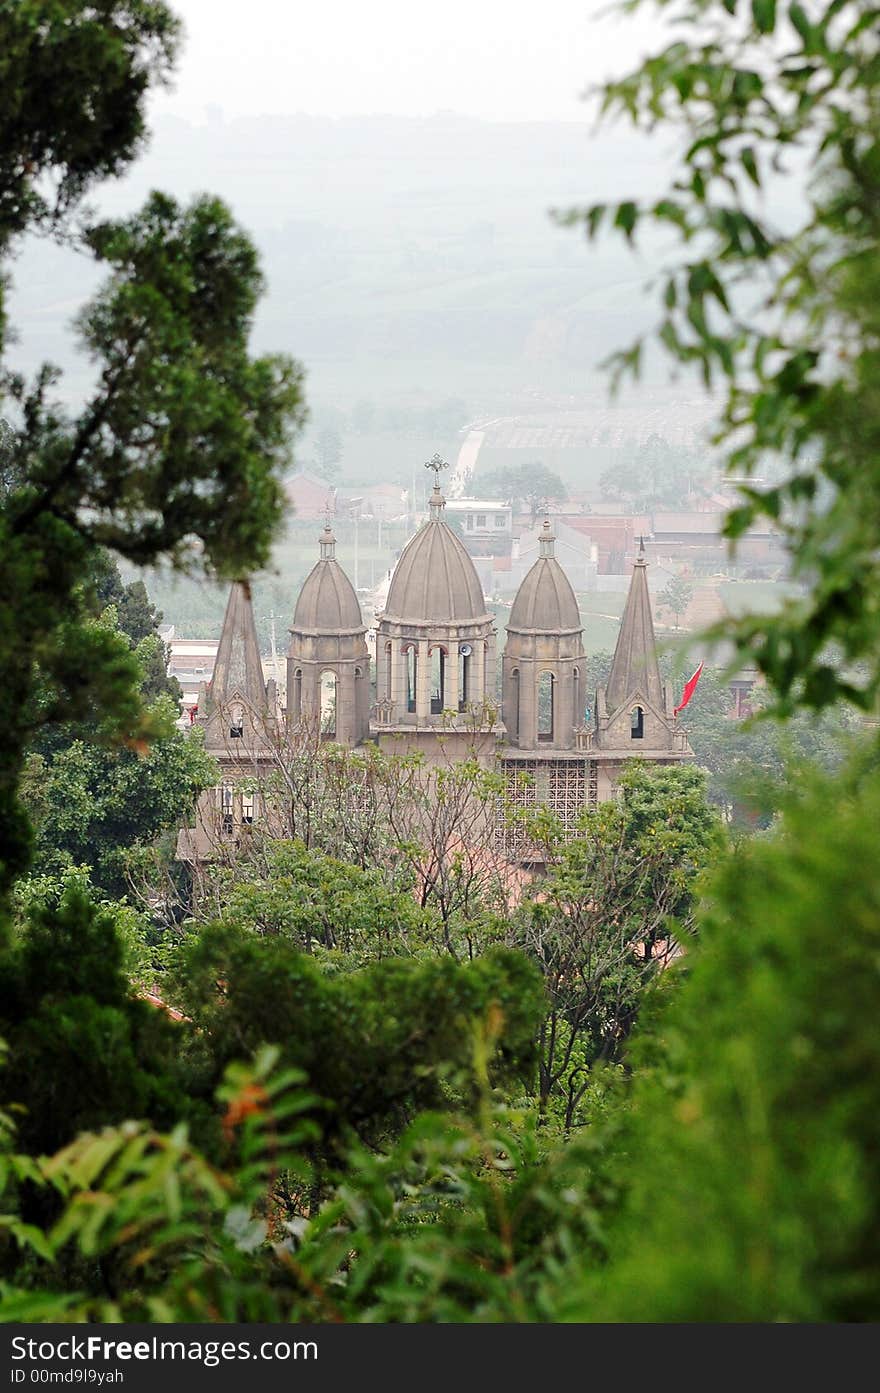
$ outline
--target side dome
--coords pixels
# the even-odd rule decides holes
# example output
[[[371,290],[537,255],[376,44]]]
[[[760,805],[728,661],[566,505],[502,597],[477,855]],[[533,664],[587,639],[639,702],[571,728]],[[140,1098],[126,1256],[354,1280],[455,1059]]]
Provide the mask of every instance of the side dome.
[[[445,502],[436,486],[430,507],[430,519],[406,546],[393,573],[383,616],[387,619],[403,623],[438,624],[458,624],[483,623],[490,620],[479,578],[471,558],[462,542],[441,518]]]
[[[335,539],[328,525],[320,541],[320,558],[305,580],[296,605],[291,626],[293,631],[318,634],[351,633],[365,631],[359,602],[351,582],[335,558]]]
[[[554,538],[549,521],[545,521],[540,537],[540,555],[521,583],[513,603],[507,628],[525,632],[580,632],[583,626],[576,597],[570,581],[553,553]]]

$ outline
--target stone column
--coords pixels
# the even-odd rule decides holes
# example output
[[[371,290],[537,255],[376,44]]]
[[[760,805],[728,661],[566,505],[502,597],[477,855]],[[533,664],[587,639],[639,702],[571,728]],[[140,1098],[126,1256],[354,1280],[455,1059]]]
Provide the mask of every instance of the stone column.
[[[520,663],[520,684],[519,703],[520,723],[519,747],[532,750],[537,744],[537,666],[532,660],[525,660]]]
[[[416,715],[418,724],[426,724],[430,718],[431,674],[431,660],[429,654],[429,641],[426,637],[418,641],[418,661],[416,687]]]
[[[402,645],[400,639],[396,637],[391,640],[392,644],[391,681],[391,689],[388,695],[394,704],[393,720],[397,718],[401,713],[405,713],[405,656],[402,652]]]
[[[559,663],[554,666],[555,687],[554,744],[557,748],[570,749],[573,744],[573,728],[574,724],[572,679],[573,665]]]
[[[336,665],[336,739],[339,744],[350,745],[354,743],[355,718],[354,663],[348,663]]]
[[[484,693],[484,639],[474,639],[470,641],[472,649],[470,664],[470,701],[478,706],[482,704]]]

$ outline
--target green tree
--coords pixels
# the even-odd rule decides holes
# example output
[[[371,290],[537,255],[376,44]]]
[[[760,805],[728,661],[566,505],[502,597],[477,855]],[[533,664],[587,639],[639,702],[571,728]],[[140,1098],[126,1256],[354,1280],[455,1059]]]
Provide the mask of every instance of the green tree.
[[[539,1031],[539,1097],[542,1113],[552,1102],[567,1129],[578,1120],[578,1109],[591,1084],[591,1068],[598,1062],[618,1062],[648,986],[679,952],[692,927],[696,882],[722,846],[721,821],[706,800],[706,775],[691,767],[629,767],[619,779],[620,797],[584,813],[579,836],[566,843],[556,820],[541,813],[531,821],[531,836],[546,849],[548,872],[532,887],[513,919],[514,941],[540,966],[550,1007]]]
[[[653,434],[629,459],[611,466],[600,475],[599,486],[603,497],[623,499],[632,508],[649,512],[665,508],[681,508],[708,494],[716,477],[715,467],[702,456],[690,450],[674,447],[662,437]]]
[[[18,1137],[21,1147],[35,1154],[56,1149],[83,1129],[147,1115],[160,1125],[171,1126],[187,1104],[174,1080],[178,1030],[165,1014],[134,995],[125,968],[131,968],[139,931],[133,911],[96,900],[82,872],[72,872],[63,878],[28,883],[19,896],[19,932],[14,944],[0,953],[0,1031],[10,1049],[3,1073],[5,1095],[18,1105]]]
[[[498,494],[513,505],[527,504],[533,520],[544,505],[555,502],[560,503],[568,496],[568,489],[559,476],[540,462],[536,462],[498,469],[478,478],[478,486],[484,495]]]
[[[262,936],[282,936],[304,952],[331,953],[350,967],[394,955],[415,955],[440,938],[440,929],[433,916],[415,902],[412,877],[404,871],[373,865],[360,867],[305,847],[301,842],[274,839],[255,846],[251,858],[239,857],[233,867],[218,867],[213,875],[208,870],[197,906],[200,916],[222,918]]]
[[[262,281],[253,247],[218,199],[203,196],[186,209],[158,192],[131,218],[95,224],[80,208],[82,198],[99,179],[122,172],[137,152],[144,137],[143,111],[149,87],[169,73],[178,24],[160,1],[60,0],[49,9],[33,0],[1,4],[4,37],[0,91],[0,258],[5,264],[22,232],[50,230],[69,239],[109,272],[104,287],[76,320],[79,343],[94,365],[95,386],[78,410],[61,405],[57,371],[46,365],[30,382],[4,365],[0,374],[0,411],[13,432],[4,445],[4,491],[0,518],[0,662],[4,675],[0,708],[5,735],[0,763],[0,896],[27,864],[30,845],[27,813],[17,795],[27,745],[40,725],[98,715],[104,737],[138,742],[148,733],[138,691],[140,669],[122,636],[88,622],[83,590],[99,547],[142,565],[164,557],[177,566],[239,576],[263,565],[282,513],[289,436],[302,414],[299,369],[286,358],[249,356],[248,340]],[[0,317],[0,350],[8,348]]]
[[[567,1319],[675,1321],[875,1321],[880,1307],[880,1189],[877,1098],[878,1036],[874,1025],[880,1001],[876,957],[880,880],[874,848],[880,799],[875,755],[868,772],[836,779],[802,774],[777,837],[751,839],[725,858],[709,888],[700,916],[700,948],[688,962],[686,980],[639,1044],[637,1079],[620,1180],[631,1191],[623,1218],[611,1237],[611,1263],[599,1281],[587,1274],[560,1314]]]
[[[662,591],[657,595],[656,602],[659,610],[672,614],[675,622],[674,627],[678,629],[680,620],[687,610],[693,597],[694,591],[693,585],[679,575],[672,577]]]
[[[591,238],[610,227],[632,244],[651,223],[679,240],[682,255],[662,277],[659,341],[676,363],[697,367],[707,384],[720,379],[726,399],[717,435],[732,473],[760,476],[767,458],[783,473],[766,485],[753,476],[724,525],[733,540],[761,515],[779,524],[792,555],[792,570],[809,588],[776,613],[725,621],[725,632],[759,665],[783,710],[832,704],[840,695],[869,708],[880,688],[880,562],[876,545],[876,519],[879,514],[877,381],[880,376],[880,196],[878,9],[870,0],[819,0],[812,6],[757,0],[685,0],[671,43],[601,91],[601,111],[648,131],[675,129],[684,152],[671,188],[657,200],[629,199],[570,212],[568,221],[585,224]],[[776,194],[788,174],[792,219],[777,223],[763,194],[772,180]],[[617,373],[639,372],[642,340],[613,359]],[[804,159],[813,173],[803,190]]]
[[[417,960],[393,956],[352,971],[329,972],[282,934],[261,936],[228,923],[208,926],[184,945],[175,968],[178,983],[176,998],[196,1029],[190,1044],[193,1071],[201,1089],[218,1084],[226,1066],[269,1041],[279,1045],[283,1064],[301,1070],[324,1105],[321,1114],[325,1143],[338,1160],[340,1144],[350,1129],[373,1145],[394,1135],[419,1107],[442,1107],[452,1094],[467,1094],[473,1080],[473,1026],[492,1009],[504,1024],[493,1068],[493,1081],[525,1087],[534,1067],[534,1036],[544,1006],[536,972],[521,954],[499,949],[462,966],[447,956]]]
[[[338,431],[331,427],[325,427],[318,435],[315,442],[315,471],[330,482],[339,477],[339,467],[342,456],[342,438]]]
[[[176,710],[164,696],[149,709],[159,735],[141,752],[114,749],[83,739],[74,739],[46,755],[33,754],[26,767],[23,788],[35,830],[33,866],[38,875],[70,865],[87,865],[92,869],[94,884],[110,896],[124,896],[128,889],[128,866],[132,854],[140,847],[151,845],[163,832],[172,836],[191,814],[198,794],[218,781],[217,766],[191,732],[181,732],[173,726]]]

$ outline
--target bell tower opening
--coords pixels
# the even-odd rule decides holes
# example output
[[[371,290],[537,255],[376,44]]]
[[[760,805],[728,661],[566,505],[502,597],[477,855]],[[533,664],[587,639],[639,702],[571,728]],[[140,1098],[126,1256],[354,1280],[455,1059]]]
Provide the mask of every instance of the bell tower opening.
[[[408,713],[416,713],[416,691],[418,672],[418,655],[415,645],[409,645],[403,649],[405,663],[406,709]]]
[[[337,683],[336,674],[331,671],[322,671],[320,678],[320,727],[322,737],[332,738],[336,735],[337,723]]]
[[[543,672],[539,675],[537,696],[538,700],[538,708],[537,737],[540,742],[551,743],[554,737],[555,705],[555,676],[549,672]]]
[[[459,712],[465,711],[470,700],[472,651],[471,645],[466,643],[459,646],[459,691],[458,708]]]
[[[441,645],[435,645],[429,651],[431,667],[431,687],[430,708],[431,714],[436,715],[441,713],[445,708],[446,662],[446,651]]]

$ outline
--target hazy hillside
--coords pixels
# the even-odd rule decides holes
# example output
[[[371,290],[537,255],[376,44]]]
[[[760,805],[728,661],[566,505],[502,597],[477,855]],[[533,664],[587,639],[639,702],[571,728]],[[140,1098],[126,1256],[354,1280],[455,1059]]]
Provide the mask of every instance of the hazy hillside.
[[[593,140],[580,124],[495,124],[443,114],[428,120],[383,117],[337,120],[299,116],[224,121],[216,112],[202,127],[167,118],[158,121],[151,146],[128,180],[102,193],[102,207],[113,214],[136,206],[151,187],[162,187],[184,198],[204,188],[226,197],[261,249],[269,285],[256,330],[260,346],[293,352],[307,365],[314,405],[349,407],[360,398],[400,402],[458,396],[475,415],[522,409],[522,399],[577,398],[597,382],[595,365],[613,343],[623,342],[646,313],[643,269],[620,249],[587,250],[579,233],[556,227],[548,212],[602,194],[647,189],[659,179],[656,149],[650,155],[629,137]],[[16,265],[13,316],[23,330],[17,356],[28,367],[44,356],[71,365],[67,324],[91,281],[78,257],[67,251],[46,244],[28,247]]]

